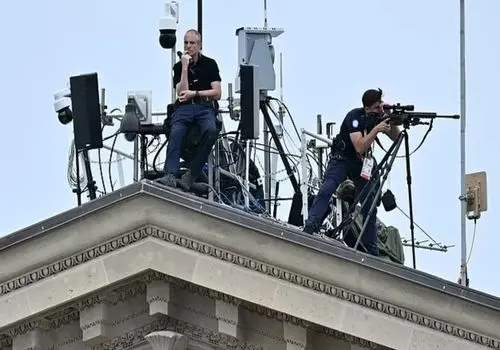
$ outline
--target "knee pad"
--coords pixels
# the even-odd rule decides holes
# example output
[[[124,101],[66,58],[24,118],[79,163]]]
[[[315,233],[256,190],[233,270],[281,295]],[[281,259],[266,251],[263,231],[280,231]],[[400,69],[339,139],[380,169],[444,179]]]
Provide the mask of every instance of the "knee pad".
[[[348,179],[347,179],[339,186],[336,192],[337,197],[342,200],[348,203],[352,203],[354,201],[356,192],[356,188],[352,180]]]

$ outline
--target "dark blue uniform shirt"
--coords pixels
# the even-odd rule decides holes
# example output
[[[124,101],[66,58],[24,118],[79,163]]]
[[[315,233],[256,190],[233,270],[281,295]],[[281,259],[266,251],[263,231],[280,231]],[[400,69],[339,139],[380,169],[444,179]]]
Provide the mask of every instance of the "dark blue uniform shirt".
[[[354,132],[361,132],[364,136],[366,129],[366,116],[365,112],[363,108],[356,108],[348,112],[342,123],[340,128],[339,135],[340,139],[344,141],[345,147],[341,155],[350,163],[355,166],[362,166],[362,159],[356,151],[354,146],[350,138],[350,134]]]

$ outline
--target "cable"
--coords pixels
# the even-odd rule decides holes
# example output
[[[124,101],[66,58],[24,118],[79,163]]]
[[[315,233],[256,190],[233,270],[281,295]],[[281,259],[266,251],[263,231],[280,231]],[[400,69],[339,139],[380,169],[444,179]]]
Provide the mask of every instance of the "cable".
[[[474,245],[476,234],[477,223],[477,219],[474,219],[474,224],[473,235],[471,243],[471,245],[467,260],[466,261],[466,265],[468,265],[471,257],[471,255]]]
[[[311,162],[311,158],[316,161],[316,164],[319,165],[319,160],[317,156],[313,151],[307,150],[306,156],[307,162],[310,168],[309,174],[310,174],[309,180],[311,179],[313,174],[314,174],[313,167]],[[272,107],[269,102],[268,105],[269,108],[275,117],[279,121],[285,135],[289,138],[297,149],[301,149],[295,143],[285,127],[283,121],[279,118],[277,113]],[[272,97],[270,97],[270,100],[276,100],[279,104],[285,108],[289,116],[298,138],[301,142],[301,137],[299,133],[294,120],[286,105],[282,101]],[[291,161],[294,165],[294,173],[298,169],[299,165]],[[287,146],[285,142],[282,142],[286,148],[288,153],[291,153]],[[300,183],[300,179],[301,173],[300,175],[300,172],[296,174]]]
[[[441,248],[444,248],[444,246],[443,246],[439,243],[429,234],[420,226],[414,221],[414,225],[422,231],[434,244]],[[397,209],[405,216],[409,219],[409,215],[404,212],[399,206],[396,206]]]
[[[433,119],[431,119],[429,123],[429,127],[425,133],[417,147],[412,151],[408,154],[408,158],[409,157],[412,155],[422,146],[433,127]],[[377,137],[376,140],[376,141],[380,148],[387,154],[387,152],[378,139]],[[404,158],[407,156],[405,155],[399,155],[401,156],[396,156],[396,158]]]
[[[99,147],[98,152],[98,162],[100,174],[101,179],[103,187],[103,191],[104,195],[108,193],[107,192],[104,177],[103,169],[102,164],[101,154],[101,150]],[[101,133],[102,133],[105,127],[105,125],[103,125],[101,129]]]
[[[288,108],[284,102],[274,97],[269,97],[270,100],[273,100],[278,102],[281,106],[285,108],[286,111],[289,116],[296,133],[299,139],[300,141],[301,139],[301,137],[297,127],[296,126],[294,119],[291,114]]]
[[[114,187],[112,179],[112,157],[114,152],[114,148],[117,140],[118,135],[117,133],[114,137],[114,138],[110,151],[109,161],[108,168],[108,172],[111,189],[112,193],[114,191]]]
[[[69,152],[68,161],[67,178],[69,186],[73,190],[77,189],[78,183],[76,172],[76,168],[74,166],[76,161],[80,161],[80,169],[85,169],[85,165],[82,157],[80,153],[78,157],[75,157],[76,152],[75,147],[75,141],[76,140],[72,139]],[[80,188],[87,186],[87,175],[85,171],[80,171],[80,177],[79,181],[80,185]]]
[[[105,183],[103,169],[102,164],[101,153],[101,149],[98,149],[98,162],[100,174],[101,180],[103,187],[103,194],[107,194],[107,191]]]

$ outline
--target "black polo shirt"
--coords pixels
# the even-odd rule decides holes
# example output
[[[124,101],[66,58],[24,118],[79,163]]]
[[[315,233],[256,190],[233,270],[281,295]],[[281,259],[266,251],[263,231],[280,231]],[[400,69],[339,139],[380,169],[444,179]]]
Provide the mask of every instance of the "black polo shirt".
[[[189,90],[196,91],[200,91],[212,89],[211,83],[217,81],[221,82],[221,79],[218,66],[215,60],[201,54],[199,58],[195,64],[190,66],[188,70],[188,74]],[[182,70],[182,62],[178,61],[173,67],[174,73],[173,81],[174,87],[180,82]]]
[[[342,123],[340,128],[339,135],[344,142],[346,148],[342,151],[343,155],[348,161],[357,165],[361,164],[362,162],[361,158],[356,151],[354,146],[350,138],[350,134],[356,132],[361,132],[364,136],[366,129],[366,116],[365,112],[363,108],[356,108],[348,112]]]

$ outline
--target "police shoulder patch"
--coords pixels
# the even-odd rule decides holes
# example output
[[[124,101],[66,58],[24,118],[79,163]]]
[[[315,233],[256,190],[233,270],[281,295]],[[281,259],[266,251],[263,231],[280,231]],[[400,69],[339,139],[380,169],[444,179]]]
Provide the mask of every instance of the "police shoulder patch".
[[[352,122],[352,126],[353,128],[357,128],[359,125],[359,123],[357,119],[354,119]]]

